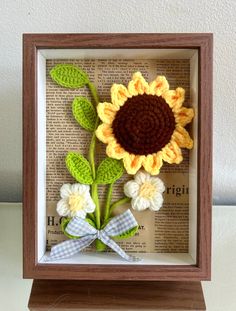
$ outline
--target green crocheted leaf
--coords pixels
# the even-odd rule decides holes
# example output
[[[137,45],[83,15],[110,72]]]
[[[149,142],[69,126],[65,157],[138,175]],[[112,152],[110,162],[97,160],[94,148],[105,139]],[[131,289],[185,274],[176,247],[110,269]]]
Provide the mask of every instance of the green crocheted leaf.
[[[125,232],[124,233],[114,237],[116,239],[124,239],[129,238],[135,235],[138,230],[138,226],[135,227]]]
[[[112,237],[115,239],[122,239],[129,238],[135,235],[138,230],[139,226],[136,226],[127,231],[122,234]],[[110,222],[113,217],[111,217],[105,221],[101,227],[101,229],[104,229],[109,222]]]
[[[90,165],[87,159],[84,158],[81,154],[74,152],[68,152],[67,156],[66,157],[66,164],[67,168],[70,173],[76,180],[77,181],[83,184],[92,184],[93,182],[92,173]]]
[[[66,236],[71,239],[77,239],[81,238],[79,236],[75,236],[71,235],[65,231],[66,228],[71,219],[72,218],[63,218],[61,222],[61,228],[65,236]]]
[[[51,77],[55,82],[61,86],[69,88],[80,88],[89,83],[89,79],[87,75],[83,70],[78,67],[68,64],[59,64],[54,67],[50,72]]]
[[[94,107],[88,99],[84,97],[76,97],[73,101],[72,107],[72,111],[75,118],[78,123],[85,129],[89,131],[94,131],[95,128],[96,112]]]
[[[93,220],[89,218],[84,219],[92,226],[95,228],[96,228],[96,226]]]
[[[96,183],[99,184],[109,184],[113,183],[117,180],[122,176],[124,172],[124,168],[122,162],[119,160],[114,159],[110,158],[107,158],[102,161],[97,170],[97,174]]]
[[[96,247],[96,251],[100,252],[104,252],[107,248],[107,245],[102,242],[101,240],[97,239],[96,239],[95,243]]]

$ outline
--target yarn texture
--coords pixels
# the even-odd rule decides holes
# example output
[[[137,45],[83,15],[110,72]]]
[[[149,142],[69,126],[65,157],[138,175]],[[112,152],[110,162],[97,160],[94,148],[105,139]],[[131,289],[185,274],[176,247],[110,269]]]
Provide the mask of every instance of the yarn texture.
[[[68,152],[68,153],[66,157],[66,165],[68,170],[73,177],[79,182],[86,185],[87,184],[89,185],[93,183],[93,180],[91,168],[89,163],[87,159],[84,158],[81,154],[73,152]]]
[[[76,184],[65,184],[61,187],[60,191],[61,199],[57,204],[57,211],[60,216],[75,217],[75,216],[83,218],[85,218],[87,213],[92,213],[95,209],[95,205],[90,195],[90,187],[87,185],[83,185],[78,183]]]
[[[152,175],[157,175],[162,167],[164,161],[170,164],[178,164],[183,160],[182,153],[180,148],[186,148],[191,149],[193,146],[193,142],[188,133],[184,127],[193,120],[194,112],[192,108],[187,108],[182,106],[184,101],[185,90],[179,87],[175,90],[169,90],[169,86],[168,82],[164,76],[158,76],[155,80],[150,83],[146,81],[140,72],[136,72],[126,88],[123,84],[114,84],[111,89],[111,103],[99,103],[97,107],[97,111],[102,123],[98,127],[96,131],[96,135],[103,143],[107,144],[106,152],[109,157],[116,159],[122,159],[126,170],[128,174],[136,174],[138,170],[142,167]]]
[[[142,95],[138,95],[127,99],[126,103],[120,109],[116,114],[116,116],[112,124],[113,133],[117,141],[124,149],[130,153],[138,155],[146,155],[154,153],[162,149],[170,140],[175,128],[175,120],[174,115],[169,106],[165,104],[165,100],[161,97],[144,94]]]
[[[163,197],[162,195],[165,190],[164,184],[160,178],[151,176],[148,172],[140,171],[134,176],[134,180],[128,181],[124,186],[124,192],[127,197],[131,198],[131,205],[134,210],[141,211],[148,209],[152,211],[158,211],[162,207],[163,201]]]
[[[50,72],[50,74],[53,80],[61,86],[69,88],[80,88],[89,83],[89,80],[87,74],[78,67],[72,66],[74,65],[64,64],[59,64],[54,67]]]
[[[94,131],[95,128],[96,112],[94,107],[88,99],[83,97],[76,97],[73,101],[72,107],[72,111],[74,116],[76,120],[80,125],[80,126],[89,131]]]
[[[107,158],[103,160],[99,166],[98,165],[97,174],[96,183],[101,184],[112,184],[122,176],[124,172],[124,168],[121,162],[115,159],[109,158]]]

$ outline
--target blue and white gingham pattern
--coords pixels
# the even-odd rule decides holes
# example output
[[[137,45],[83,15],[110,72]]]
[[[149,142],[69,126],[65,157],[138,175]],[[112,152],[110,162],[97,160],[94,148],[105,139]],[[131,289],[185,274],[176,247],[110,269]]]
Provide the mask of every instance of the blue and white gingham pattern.
[[[90,235],[86,236],[81,238],[82,239],[74,240],[68,240],[61,243],[52,247],[51,251],[50,256],[48,259],[49,261],[52,260],[59,260],[57,259],[67,258],[72,256],[79,252],[83,249],[87,247],[96,239],[96,234],[94,238]]]
[[[123,233],[137,226],[138,225],[133,215],[130,210],[128,210],[123,213],[111,219],[104,229],[101,231],[103,231],[109,236],[113,237]]]
[[[89,224],[88,222],[81,218],[77,217],[74,217],[69,223],[66,228],[66,232],[71,235],[75,236],[79,236],[81,237],[86,236],[91,234],[95,234],[97,233],[97,229],[96,229]]]
[[[52,247],[51,251],[50,256],[47,260],[55,260],[70,257],[88,246],[96,239],[98,239],[108,246],[125,259],[132,262],[141,260],[136,257],[126,254],[119,246],[115,241],[109,238],[124,233],[138,225],[133,215],[129,209],[126,212],[111,219],[104,229],[98,230],[93,227],[87,222],[84,219],[76,217],[72,219],[66,228],[66,232],[72,235],[82,237],[76,240],[68,240],[57,245]]]

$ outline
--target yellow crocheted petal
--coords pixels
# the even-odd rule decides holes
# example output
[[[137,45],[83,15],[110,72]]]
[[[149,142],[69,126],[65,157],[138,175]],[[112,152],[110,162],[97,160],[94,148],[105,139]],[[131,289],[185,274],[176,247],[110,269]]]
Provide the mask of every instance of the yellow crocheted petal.
[[[128,86],[128,90],[131,95],[134,96],[141,94],[141,95],[145,93],[148,94],[149,94],[149,85],[144,78],[140,72],[136,72],[135,74],[134,72],[132,79],[129,83]]]
[[[113,135],[111,126],[108,124],[102,123],[104,124],[99,125],[95,132],[98,139],[104,143],[106,144],[113,139]]]
[[[111,95],[112,103],[118,108],[124,104],[128,97],[130,97],[130,95],[127,89],[124,85],[120,84],[113,84],[111,88]]]
[[[119,110],[116,106],[110,103],[105,102],[103,103],[99,103],[97,107],[97,111],[100,119],[105,123],[110,124],[112,124],[113,121],[117,111]]]
[[[143,166],[145,170],[146,171],[152,175],[156,175],[159,174],[161,168],[163,164],[161,152],[156,153],[158,154],[148,155],[147,155],[143,161]]]
[[[169,90],[163,93],[162,96],[172,109],[173,108],[180,108],[182,105],[184,101],[185,97],[185,90],[183,88],[179,87],[175,90]]]
[[[184,129],[181,125],[177,125],[175,130],[172,136],[173,140],[177,143],[180,148],[183,148],[192,149],[193,145],[193,141],[190,137],[188,132],[187,132],[185,128]]]
[[[127,153],[117,142],[114,138],[113,140],[110,140],[106,149],[106,152],[109,158],[110,157],[115,159],[119,159],[117,160],[124,158]]]
[[[150,82],[149,87],[149,91],[151,95],[155,95],[160,96],[163,95],[161,94],[169,90],[169,84],[165,76],[157,76],[157,77],[154,81]]]
[[[182,107],[180,108],[173,108],[173,111],[175,116],[175,120],[177,124],[179,124],[184,127],[187,124],[191,122],[194,116],[194,110],[191,108]]]
[[[139,155],[129,154],[127,153],[124,158],[123,160],[125,169],[126,169],[127,173],[132,175],[136,174],[137,171],[141,168],[144,157]]]
[[[163,148],[161,152],[162,154],[162,159],[168,163],[171,164],[176,163],[174,164],[179,164],[183,159],[181,150],[177,143],[173,140],[171,140],[170,143],[169,143]]]

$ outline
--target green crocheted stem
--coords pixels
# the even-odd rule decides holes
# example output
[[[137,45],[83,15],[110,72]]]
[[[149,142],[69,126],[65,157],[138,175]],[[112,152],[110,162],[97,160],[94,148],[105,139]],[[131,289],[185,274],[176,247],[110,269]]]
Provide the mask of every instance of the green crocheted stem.
[[[110,207],[112,195],[113,185],[114,184],[110,184],[108,187],[106,202],[105,207],[104,219],[104,223],[108,220],[110,213]]]
[[[95,109],[98,103],[99,103],[99,99],[96,88],[95,87],[93,83],[89,81],[88,86],[92,95],[94,99],[95,105],[96,103],[95,107]]]
[[[123,198],[113,203],[110,208],[110,216],[111,214],[114,210],[115,208],[126,203],[128,203],[132,200],[130,198],[126,197]]]
[[[89,150],[89,154],[88,156],[91,167],[93,179],[95,180],[96,176],[95,161],[95,153],[96,141],[96,137],[95,130],[92,135],[92,138],[90,144]],[[97,115],[94,128],[96,129],[98,127],[99,119]]]
[[[106,250],[107,246],[100,240],[97,239],[95,242],[96,249],[98,252],[102,252]]]
[[[93,183],[91,187],[91,196],[94,202],[96,207],[95,209],[95,213],[96,223],[97,229],[100,229],[101,222],[100,215],[100,209],[98,195],[98,188],[97,184]],[[94,131],[92,138],[89,151],[89,161],[91,166],[93,178],[95,179],[96,175],[95,166],[95,154],[96,138],[95,133]]]
[[[89,160],[92,170],[92,172],[94,180],[95,180],[96,175],[95,166],[95,154],[96,140],[96,136],[95,131],[98,126],[99,122],[99,118],[97,114],[94,127],[94,131],[92,137],[89,149]],[[96,104],[96,106],[98,105],[99,101],[98,95],[95,87],[94,86],[90,81],[88,84],[88,86]]]
[[[93,213],[89,213],[87,214],[88,218],[89,218],[93,221],[95,221],[95,217]]]
[[[99,123],[99,119],[98,114],[96,117],[94,129],[89,149],[89,154],[88,156],[91,167],[93,179],[95,180],[96,176],[95,160],[95,156],[96,138],[95,131]],[[99,202],[98,195],[98,191],[97,184],[93,183],[91,186],[91,196],[96,206],[95,211],[96,225],[97,229],[100,229],[101,225],[101,219]],[[94,85],[90,82],[89,81],[88,86],[92,95],[97,106],[99,102],[99,99],[96,88],[95,89]]]
[[[96,225],[97,229],[100,229],[101,226],[100,211],[99,203],[98,194],[97,184],[92,184],[91,189],[91,196],[94,202],[96,207],[95,209]]]

